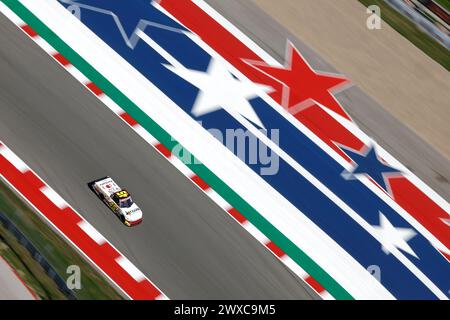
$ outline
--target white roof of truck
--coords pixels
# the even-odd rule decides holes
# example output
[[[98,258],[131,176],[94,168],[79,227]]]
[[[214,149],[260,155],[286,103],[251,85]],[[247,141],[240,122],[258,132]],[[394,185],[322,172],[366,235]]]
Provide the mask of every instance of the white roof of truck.
[[[121,188],[109,177],[108,177],[104,179],[96,182],[96,183],[102,190],[110,195],[116,192],[121,191]]]

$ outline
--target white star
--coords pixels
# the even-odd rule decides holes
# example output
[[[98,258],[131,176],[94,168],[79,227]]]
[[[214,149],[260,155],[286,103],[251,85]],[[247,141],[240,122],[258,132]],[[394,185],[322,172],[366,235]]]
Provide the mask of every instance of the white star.
[[[441,221],[447,225],[448,226],[450,226],[450,218],[441,218]]]
[[[212,58],[210,63],[206,72],[188,69],[183,67],[177,66],[166,65],[167,68],[201,90],[197,97],[191,112],[196,116],[201,116],[218,110],[222,108],[231,113],[238,113],[262,128],[265,128],[248,100],[257,97],[261,94],[273,90],[271,87],[256,84],[249,81],[241,81],[233,77],[224,64],[216,59]]]
[[[406,243],[417,234],[413,229],[407,228],[394,227],[386,217],[380,212],[380,226],[373,226],[375,232],[379,235],[383,242],[382,249],[386,254],[392,253],[393,249],[400,249],[410,254],[417,258],[419,258],[410,246]]]

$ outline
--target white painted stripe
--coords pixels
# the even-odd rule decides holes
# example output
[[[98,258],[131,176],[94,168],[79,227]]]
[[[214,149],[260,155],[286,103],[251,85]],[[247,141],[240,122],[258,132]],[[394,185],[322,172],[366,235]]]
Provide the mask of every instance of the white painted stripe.
[[[149,145],[153,146],[159,143],[157,139],[155,138],[139,124],[136,124],[133,128],[139,136],[145,140]]]
[[[55,204],[58,208],[63,209],[67,207],[68,207],[68,205],[66,201],[55,191],[50,187],[47,185],[44,186],[40,188],[40,190],[49,200]]]
[[[126,257],[122,256],[120,256],[115,260],[126,272],[130,274],[130,275],[135,281],[140,282],[146,279],[143,273],[132,264]]]
[[[325,291],[321,293],[320,292],[320,296],[321,296],[323,300],[335,300],[334,298],[329,292]]]
[[[247,220],[245,222],[241,224],[243,228],[247,230],[254,238],[264,245],[265,245],[271,241],[263,234],[263,233]]]
[[[0,2],[0,11],[11,21],[15,24],[19,26],[23,25],[24,23],[22,19],[20,18],[12,11],[2,2]]]
[[[99,98],[111,111],[117,115],[124,113],[124,110],[119,106],[110,98],[106,95],[103,95],[99,96]]]
[[[287,255],[285,255],[279,259],[300,278],[303,279],[304,279],[309,276],[307,272],[304,270]]]
[[[66,10],[56,2],[49,0],[20,0],[23,4],[48,26],[64,41],[110,81],[116,87],[125,94],[156,122],[167,131],[188,150],[192,152],[199,160],[252,206],[269,222],[323,268],[354,297],[358,299],[378,298],[393,299],[392,295],[377,281],[351,256],[301,212],[237,158],[219,142],[186,114],[158,89]],[[103,59],[97,59],[100,52]]]
[[[89,223],[87,221],[83,220],[84,221],[79,222],[78,225],[81,229],[99,245],[106,243],[106,239]]]
[[[85,84],[89,82],[88,78],[85,76],[76,68],[71,64],[70,64],[66,66],[65,65],[65,69],[77,80],[83,84]]]
[[[450,219],[441,218],[442,222],[448,226],[450,226]]]
[[[46,41],[38,35],[37,37],[32,38],[37,45],[41,48],[47,53],[51,55],[55,54],[56,52],[56,50]]]
[[[183,68],[185,67],[174,58],[164,49],[157,43],[141,30],[139,30],[135,33],[152,48],[160,54],[163,58],[169,62],[169,64],[176,68]]]
[[[21,172],[23,173],[29,170],[29,167],[13,152],[8,147],[4,145],[0,145],[0,154],[6,158],[9,162]]]
[[[190,178],[195,175],[192,170],[188,167],[178,158],[172,155],[169,160],[181,173],[189,178]]]
[[[226,211],[232,208],[232,206],[224,199],[214,190],[211,188],[208,189],[204,191],[212,200],[214,202],[220,207]]]
[[[168,297],[163,294],[158,295],[155,299],[156,300],[169,300]]]

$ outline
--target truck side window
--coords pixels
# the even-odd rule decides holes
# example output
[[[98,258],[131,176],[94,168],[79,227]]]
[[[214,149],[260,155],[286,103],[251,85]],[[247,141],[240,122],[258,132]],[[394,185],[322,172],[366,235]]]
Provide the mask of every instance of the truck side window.
[[[120,201],[117,195],[115,194],[112,198],[114,202],[118,205],[119,205]]]

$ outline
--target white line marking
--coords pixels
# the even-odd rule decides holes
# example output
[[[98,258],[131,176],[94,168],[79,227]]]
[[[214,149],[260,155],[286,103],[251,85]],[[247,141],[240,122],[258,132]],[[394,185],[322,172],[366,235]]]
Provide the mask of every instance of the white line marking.
[[[89,81],[87,77],[83,75],[80,71],[71,64],[68,65],[64,67],[75,79],[76,79],[83,84],[85,84]]]
[[[334,298],[329,292],[325,291],[321,293],[320,292],[320,296],[321,296],[323,300],[335,300]]]
[[[170,54],[157,43],[141,30],[137,30],[139,31],[136,31],[136,36],[137,35],[152,48],[160,54],[165,60],[169,62],[169,64],[177,68],[185,69],[185,67],[179,62]]]
[[[80,222],[79,221],[78,225],[82,230],[98,244],[101,245],[105,243],[106,243],[106,239],[89,223],[86,221],[84,220]]]
[[[131,277],[138,282],[140,282],[146,279],[143,273],[133,264],[125,257],[121,256],[115,259],[115,260],[126,272],[130,274]]]
[[[156,300],[169,300],[169,298],[163,294],[158,295],[155,299]]]
[[[0,12],[1,12],[11,21],[15,24],[19,26],[23,25],[24,23],[25,22],[21,19],[2,2],[0,2]]]
[[[169,160],[182,174],[189,178],[193,176],[194,176],[194,174],[192,170],[188,167],[178,158],[174,156],[171,156]]]
[[[4,145],[0,145],[0,154],[6,158],[9,162],[21,172],[23,173],[29,170],[29,167],[14,153],[6,146]]]
[[[37,45],[41,48],[47,53],[51,55],[57,53],[55,49],[46,41],[38,35],[37,37],[32,38]]]
[[[153,146],[159,143],[159,141],[155,138],[139,124],[136,124],[133,128],[140,137],[144,139],[147,143]]]
[[[113,100],[106,95],[102,95],[98,97],[111,111],[117,115],[119,115],[125,112],[121,107],[116,104]]]
[[[49,200],[55,204],[58,208],[63,209],[67,207],[68,207],[68,205],[66,201],[55,191],[50,187],[46,185],[39,189]]]
[[[295,262],[287,255],[285,255],[279,259],[290,269],[299,277],[302,279],[304,279],[310,275],[304,270]]]
[[[226,210],[226,211],[232,208],[232,206],[215,191],[211,188],[205,190],[205,192],[212,200],[214,202],[219,205],[222,209]]]
[[[260,242],[264,245],[270,241],[263,233],[247,220],[245,222],[241,224],[247,231],[248,232]]]

